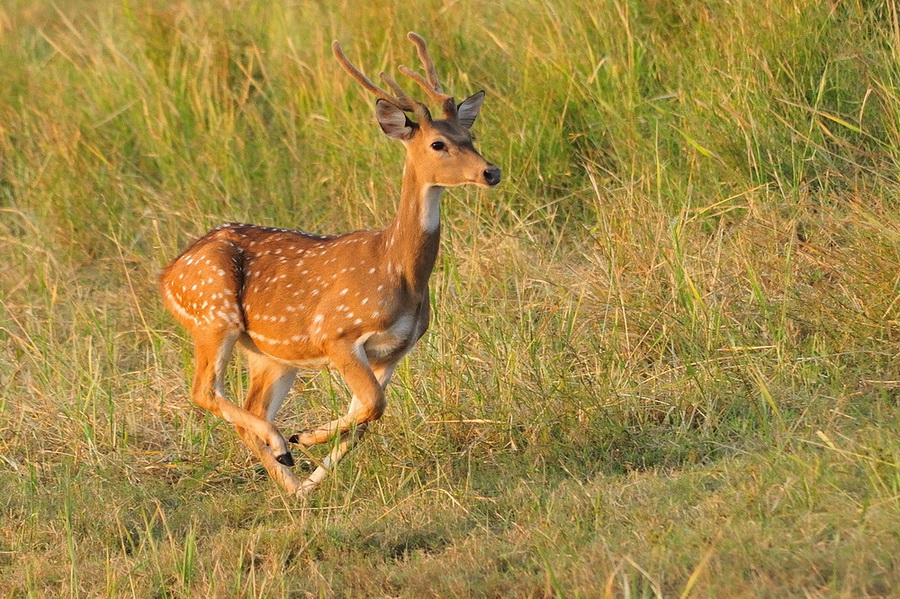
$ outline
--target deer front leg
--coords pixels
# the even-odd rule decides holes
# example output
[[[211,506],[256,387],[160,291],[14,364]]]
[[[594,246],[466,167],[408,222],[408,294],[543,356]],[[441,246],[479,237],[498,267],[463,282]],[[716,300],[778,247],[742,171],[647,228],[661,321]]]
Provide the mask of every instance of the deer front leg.
[[[297,492],[297,496],[302,496],[316,488],[338,462],[345,457],[362,438],[369,424],[365,422],[356,426],[355,430],[343,434],[340,443],[334,447],[322,463],[301,485]],[[390,380],[396,364],[374,368],[373,372],[383,392]],[[348,412],[348,416],[360,409],[362,404],[356,395],[354,395]]]
[[[301,483],[294,493],[299,497],[303,497],[319,486],[330,471],[356,444],[362,437],[365,432],[368,423],[360,423],[354,430],[343,434],[339,443],[333,448],[329,454],[309,477]]]
[[[329,353],[336,368],[346,382],[354,396],[350,410],[346,415],[327,424],[303,431],[291,437],[291,441],[308,447],[326,442],[337,434],[343,434],[356,425],[378,419],[383,414],[386,404],[384,390],[375,375],[362,346],[356,344],[337,353],[333,348]]]

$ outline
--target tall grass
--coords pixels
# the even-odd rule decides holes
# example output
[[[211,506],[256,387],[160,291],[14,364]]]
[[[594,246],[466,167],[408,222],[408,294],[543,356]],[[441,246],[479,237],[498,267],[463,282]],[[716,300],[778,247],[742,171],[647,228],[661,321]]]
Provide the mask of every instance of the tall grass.
[[[900,442],[900,183],[900,33],[897,2],[816,2],[430,1],[402,4],[233,2],[59,3],[19,0],[0,9],[0,250],[6,265],[0,275],[0,591],[9,596],[379,596],[836,597],[891,596],[900,588]],[[476,126],[479,149],[504,169],[504,183],[494,192],[456,190],[445,196],[442,251],[433,281],[435,313],[433,328],[396,375],[383,421],[306,506],[279,496],[226,423],[189,406],[190,345],[156,298],[155,273],[190,240],[220,222],[239,220],[329,233],[389,223],[399,190],[402,150],[379,132],[369,97],[341,71],[329,52],[335,37],[369,73],[413,60],[405,31],[424,34],[449,89],[462,96],[485,88],[489,97]],[[337,378],[324,373],[299,386],[278,422],[288,434],[344,409],[349,395]],[[237,363],[228,390],[242,400],[244,372]]]

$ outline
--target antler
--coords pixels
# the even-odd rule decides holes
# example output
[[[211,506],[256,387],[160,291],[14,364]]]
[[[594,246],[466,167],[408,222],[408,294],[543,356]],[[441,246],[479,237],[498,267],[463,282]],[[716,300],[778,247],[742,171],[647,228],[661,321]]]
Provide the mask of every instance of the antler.
[[[409,32],[407,37],[416,45],[419,57],[425,69],[428,78],[427,82],[419,73],[402,65],[398,68],[401,72],[414,80],[432,99],[441,104],[447,118],[455,119],[457,115],[455,102],[452,96],[444,93],[438,79],[436,69],[428,51],[425,40],[419,35],[413,32]]]
[[[381,71],[380,77],[394,93],[394,97],[376,85],[352,64],[343,52],[339,42],[335,40],[332,45],[334,55],[347,72],[368,91],[385,101],[404,111],[413,113],[419,118],[430,118],[427,108],[421,103],[410,98],[393,78]],[[443,92],[437,77],[436,69],[427,50],[425,40],[415,32],[410,32],[407,37],[416,45],[419,57],[426,71],[427,79],[417,72],[405,66],[399,66],[400,72],[414,80],[431,98],[442,105],[446,119],[457,119],[457,112],[455,102],[452,96]]]
[[[332,45],[333,53],[345,70],[367,90],[382,99],[402,110],[411,112],[415,111],[415,104],[391,78],[384,73],[380,73],[382,78],[397,93],[397,97],[393,97],[385,90],[377,86],[353,65],[345,55],[338,41],[334,40]]]

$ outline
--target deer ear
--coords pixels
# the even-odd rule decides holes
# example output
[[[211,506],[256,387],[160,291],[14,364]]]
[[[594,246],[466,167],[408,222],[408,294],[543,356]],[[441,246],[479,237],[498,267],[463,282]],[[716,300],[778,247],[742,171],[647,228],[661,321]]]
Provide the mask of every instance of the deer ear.
[[[410,139],[415,128],[416,124],[408,118],[403,111],[390,103],[379,98],[376,103],[376,113],[377,119],[382,129],[389,137],[403,141]]]
[[[483,103],[485,95],[485,91],[479,91],[468,98],[458,105],[457,110],[459,123],[469,130],[473,125]]]

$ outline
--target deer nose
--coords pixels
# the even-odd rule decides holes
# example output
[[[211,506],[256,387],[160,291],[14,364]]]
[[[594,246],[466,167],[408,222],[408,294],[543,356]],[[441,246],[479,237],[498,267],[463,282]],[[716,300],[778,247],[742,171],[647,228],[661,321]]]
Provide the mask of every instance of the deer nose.
[[[501,170],[498,166],[491,165],[483,171],[484,176],[486,183],[490,186],[494,186],[498,184],[501,180]]]

